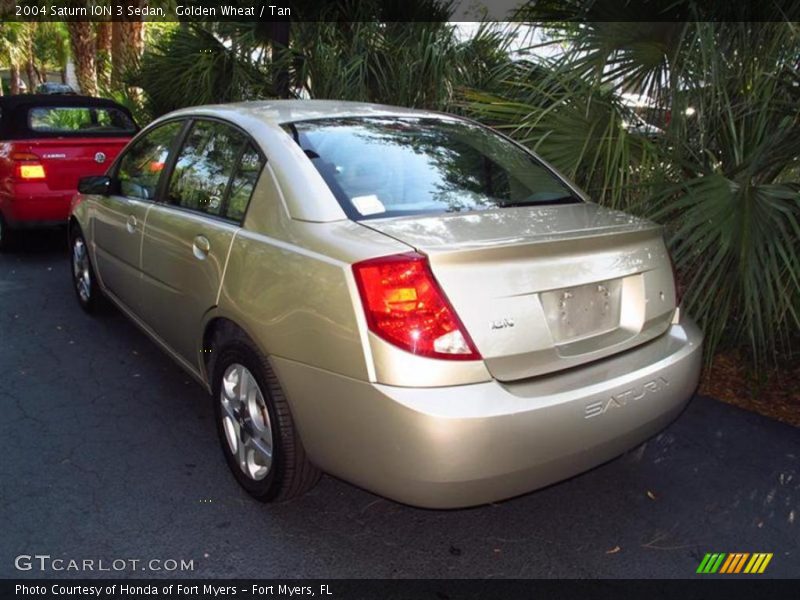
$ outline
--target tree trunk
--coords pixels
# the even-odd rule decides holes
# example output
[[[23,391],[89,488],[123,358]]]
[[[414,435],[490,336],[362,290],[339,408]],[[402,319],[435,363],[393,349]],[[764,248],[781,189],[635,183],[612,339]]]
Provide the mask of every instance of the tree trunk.
[[[33,59],[34,52],[33,47],[32,37],[28,37],[26,43],[25,70],[28,82],[28,91],[29,93],[33,92],[37,84],[35,79],[36,75]]]
[[[19,65],[15,63],[10,63],[10,95],[16,95],[20,93],[20,88],[19,84],[20,72]]]
[[[29,59],[26,59],[25,66],[25,71],[27,82],[29,92],[33,92],[37,84],[35,68],[34,69],[33,61]]]
[[[290,76],[288,68],[288,61],[292,55],[289,50],[290,36],[290,21],[277,21],[272,23],[271,40],[272,60],[279,63],[280,67],[275,70],[273,77],[273,89],[275,94],[280,98],[290,98]]]
[[[138,67],[141,56],[144,50],[144,30],[145,25],[142,20],[134,20],[130,21],[114,21],[112,29],[112,62],[111,83],[114,89],[123,89],[126,85],[126,81],[130,73]],[[125,0],[124,5],[141,8],[146,4],[146,0]]]
[[[93,22],[67,22],[73,57],[75,64],[77,78],[81,93],[93,96],[97,95],[97,77],[95,59],[95,43]]]
[[[28,92],[33,93],[38,83],[36,73],[34,62],[33,33],[33,29],[28,29],[27,35],[25,39],[25,70],[28,82]],[[33,27],[36,24],[29,24],[29,27]]]
[[[110,89],[111,85],[112,35],[112,21],[101,21],[96,24],[96,62],[98,85],[103,89]]]

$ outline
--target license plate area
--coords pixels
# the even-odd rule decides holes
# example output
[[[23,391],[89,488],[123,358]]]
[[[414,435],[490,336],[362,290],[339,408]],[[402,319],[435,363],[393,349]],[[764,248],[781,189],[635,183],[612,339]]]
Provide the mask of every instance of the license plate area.
[[[614,279],[541,293],[540,298],[553,340],[556,344],[563,344],[607,333],[619,327],[622,284],[622,279]]]

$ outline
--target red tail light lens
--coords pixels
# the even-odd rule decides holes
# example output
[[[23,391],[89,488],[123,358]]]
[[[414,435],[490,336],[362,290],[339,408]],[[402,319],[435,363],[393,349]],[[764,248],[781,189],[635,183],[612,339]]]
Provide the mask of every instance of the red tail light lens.
[[[40,180],[45,179],[46,175],[43,165],[40,164],[38,156],[34,154],[17,152],[11,154],[10,159],[16,163],[15,172],[18,179],[25,180]]]
[[[452,307],[437,283],[424,256],[414,253],[376,258],[354,264],[353,270],[370,331],[387,341],[416,355],[449,360],[479,360],[481,356]]]

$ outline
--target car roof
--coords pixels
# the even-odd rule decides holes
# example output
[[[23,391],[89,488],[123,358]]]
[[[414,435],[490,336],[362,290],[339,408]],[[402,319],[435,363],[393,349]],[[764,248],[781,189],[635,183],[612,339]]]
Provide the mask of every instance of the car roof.
[[[250,134],[265,153],[276,180],[283,190],[282,195],[292,218],[312,222],[329,222],[346,219],[346,215],[326,184],[300,147],[280,128],[283,124],[332,118],[365,117],[403,117],[449,119],[459,118],[444,113],[349,101],[315,100],[265,100],[236,103],[198,106],[182,109],[166,114],[152,123],[151,128],[172,119],[183,118],[219,118],[234,124]]]
[[[79,106],[124,108],[113,100],[88,96],[84,96],[73,94],[60,95],[56,94],[20,94],[0,97],[0,109],[7,110],[12,110],[20,107],[37,106],[45,107],[50,106]]]
[[[30,108],[49,107],[68,107],[115,108],[125,113],[131,120],[138,131],[138,126],[129,110],[124,106],[110,99],[72,94],[19,94],[0,97],[0,140],[7,140],[52,137],[52,133],[31,131],[28,127],[26,116],[23,112]]]
[[[377,104],[350,101],[328,100],[265,100],[213,105],[206,105],[177,110],[168,116],[199,114],[226,117],[234,115],[253,117],[262,121],[277,125],[288,123],[328,118],[359,117],[384,117],[388,116],[429,117],[441,118],[450,116],[442,113]]]

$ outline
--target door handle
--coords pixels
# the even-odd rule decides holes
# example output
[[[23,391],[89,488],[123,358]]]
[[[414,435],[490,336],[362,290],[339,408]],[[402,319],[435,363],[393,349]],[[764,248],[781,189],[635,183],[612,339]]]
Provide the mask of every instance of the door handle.
[[[129,215],[126,225],[127,231],[130,233],[135,233],[137,225],[137,220],[135,216],[133,215]]]
[[[209,253],[211,248],[209,240],[205,236],[201,235],[197,235],[194,239],[193,244],[193,253],[196,258],[200,260],[204,260]]]

